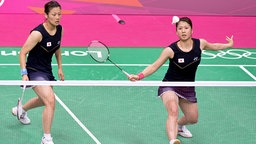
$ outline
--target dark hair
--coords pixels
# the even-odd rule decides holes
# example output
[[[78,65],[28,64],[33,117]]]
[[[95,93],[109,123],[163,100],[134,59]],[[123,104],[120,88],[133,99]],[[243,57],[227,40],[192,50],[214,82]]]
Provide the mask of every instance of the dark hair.
[[[53,0],[48,2],[44,5],[44,11],[47,15],[51,9],[57,7],[59,7],[61,10],[61,5],[56,1]]]
[[[191,27],[191,30],[193,28],[191,19],[187,17],[181,17],[179,20],[179,22],[176,23],[176,29],[180,21],[187,22]]]

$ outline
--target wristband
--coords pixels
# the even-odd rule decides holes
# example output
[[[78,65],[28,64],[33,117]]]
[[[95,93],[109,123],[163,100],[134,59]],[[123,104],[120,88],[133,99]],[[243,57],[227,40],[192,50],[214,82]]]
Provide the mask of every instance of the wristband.
[[[137,74],[137,75],[139,79],[140,80],[144,78],[145,77],[143,73],[141,73]]]
[[[27,70],[28,69],[25,68],[21,69],[21,73],[22,77],[23,75],[27,75],[28,73],[27,74]]]

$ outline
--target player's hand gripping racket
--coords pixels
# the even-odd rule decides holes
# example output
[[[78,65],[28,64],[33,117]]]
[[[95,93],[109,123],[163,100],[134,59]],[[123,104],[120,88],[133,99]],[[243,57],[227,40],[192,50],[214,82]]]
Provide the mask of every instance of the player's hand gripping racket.
[[[107,60],[111,62],[113,64],[120,70],[128,77],[130,77],[130,74],[125,71],[115,63],[111,60],[109,59],[110,55],[110,52],[107,46],[101,42],[97,40],[95,40],[91,42],[88,47],[88,52],[93,59],[97,62],[102,63],[106,62]]]
[[[20,120],[22,113],[22,102],[26,88],[26,85],[22,85],[24,86],[21,86],[22,90],[22,94],[20,98],[18,98],[17,107],[17,119]]]

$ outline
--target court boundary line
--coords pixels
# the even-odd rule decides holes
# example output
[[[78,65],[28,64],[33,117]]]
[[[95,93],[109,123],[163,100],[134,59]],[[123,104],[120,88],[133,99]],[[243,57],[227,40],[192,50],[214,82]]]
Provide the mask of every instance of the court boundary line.
[[[243,66],[240,66],[241,69],[246,73],[253,79],[256,81],[256,77]]]
[[[76,122],[92,139],[97,143],[95,144],[101,144],[99,140],[95,137],[89,129],[85,127],[85,126],[75,115],[64,103],[65,102],[61,101],[61,100],[55,93],[55,97],[56,99],[59,103],[66,111]]]

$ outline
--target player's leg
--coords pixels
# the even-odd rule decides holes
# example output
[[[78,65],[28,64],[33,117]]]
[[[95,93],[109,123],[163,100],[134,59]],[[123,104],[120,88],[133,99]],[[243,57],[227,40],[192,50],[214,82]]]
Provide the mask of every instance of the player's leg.
[[[178,122],[179,126],[179,130],[178,134],[184,137],[192,137],[192,135],[190,131],[184,126],[186,125],[193,124],[197,123],[198,119],[198,107],[197,103],[190,102],[184,99],[180,99],[179,104],[181,109],[184,114],[185,115],[181,117]]]
[[[174,141],[178,141],[179,143],[179,140],[176,140],[178,128],[178,116],[179,112],[178,103],[179,100],[177,95],[172,91],[168,91],[164,93],[161,96],[163,103],[165,106],[168,114],[166,122],[166,130],[168,138],[170,141],[170,143]]]
[[[22,107],[25,111],[27,111],[34,108],[44,106],[44,104],[41,99],[37,96],[35,97],[34,97],[27,101]]]
[[[53,90],[51,86],[38,86],[34,88],[34,90],[41,100],[45,106],[44,111],[43,109],[42,120],[44,135],[42,141],[52,141],[51,132],[51,128],[54,115],[55,107],[55,96]]]

